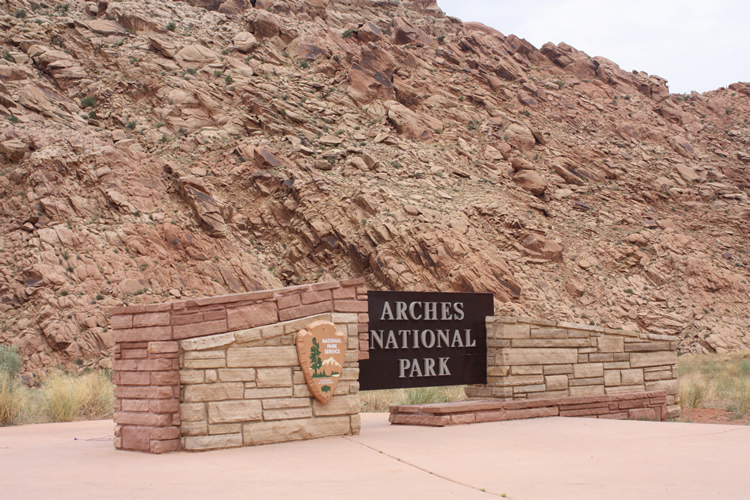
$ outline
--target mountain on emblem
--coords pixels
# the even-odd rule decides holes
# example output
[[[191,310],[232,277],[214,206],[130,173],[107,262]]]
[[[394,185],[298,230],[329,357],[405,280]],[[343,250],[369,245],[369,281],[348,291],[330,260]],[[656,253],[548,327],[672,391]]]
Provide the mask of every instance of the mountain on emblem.
[[[301,368],[310,391],[318,401],[325,404],[329,402],[334,393],[345,362],[346,346],[346,334],[336,331],[336,327],[333,323],[326,321],[316,321],[298,332],[296,343],[298,356]]]

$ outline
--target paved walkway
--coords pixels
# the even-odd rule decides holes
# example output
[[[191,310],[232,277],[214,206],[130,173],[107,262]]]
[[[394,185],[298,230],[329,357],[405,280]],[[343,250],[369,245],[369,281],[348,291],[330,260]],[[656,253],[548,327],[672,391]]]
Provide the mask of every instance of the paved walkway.
[[[503,496],[517,500],[617,499],[700,499],[745,500],[750,498],[750,427],[695,424],[560,418],[511,421],[440,428],[390,426],[384,414],[364,414],[361,436],[200,453],[181,453],[157,456],[115,450],[111,441],[113,422],[101,421],[0,428],[0,499],[91,499],[95,498],[160,499],[274,499],[278,498],[331,499],[485,499]]]

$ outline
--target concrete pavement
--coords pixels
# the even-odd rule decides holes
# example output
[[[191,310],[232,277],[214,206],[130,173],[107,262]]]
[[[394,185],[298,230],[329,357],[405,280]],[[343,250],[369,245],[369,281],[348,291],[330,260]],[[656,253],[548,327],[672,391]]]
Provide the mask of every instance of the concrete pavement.
[[[440,428],[390,426],[384,414],[363,414],[362,435],[210,452],[155,455],[116,451],[111,441],[113,424],[110,420],[0,428],[0,497],[4,499],[149,498],[167,499],[240,498],[269,499],[295,497],[314,499],[488,498],[505,496],[514,499],[629,499],[699,499],[746,500],[750,495],[750,427],[696,424],[559,418],[511,421]]]

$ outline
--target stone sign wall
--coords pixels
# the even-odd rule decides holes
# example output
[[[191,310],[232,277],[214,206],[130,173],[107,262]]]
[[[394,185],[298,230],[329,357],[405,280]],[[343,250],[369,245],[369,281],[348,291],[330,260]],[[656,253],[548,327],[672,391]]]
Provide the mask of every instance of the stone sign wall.
[[[359,433],[360,419],[358,352],[358,313],[329,313],[266,326],[183,341],[181,347],[180,377],[182,388],[181,421],[182,449],[190,451],[217,449]],[[294,341],[298,332],[316,321],[330,321],[347,337],[345,362],[331,400],[325,405],[313,398],[301,370]]]
[[[358,360],[367,358],[367,297],[363,279],[341,281],[143,306],[122,307],[111,310],[110,322],[116,344],[114,351],[115,415],[115,446],[119,449],[160,453],[188,449],[209,449],[222,439],[235,445],[238,441],[237,425],[242,426],[242,444],[265,443],[260,433],[245,430],[250,422],[277,422],[272,417],[308,415],[310,421],[329,417],[309,402],[307,410],[297,398],[304,398],[303,381],[290,363],[295,338],[288,330],[290,322],[303,319],[298,325],[300,329],[320,317],[341,320],[348,336],[347,381],[342,381],[337,390],[357,395],[359,383],[355,381]],[[298,439],[333,432],[320,423],[288,431]],[[332,408],[344,415],[353,398],[346,399],[343,392],[331,401]],[[256,408],[244,421],[231,421],[225,415],[238,412],[243,403],[248,409]],[[282,356],[284,364],[279,365],[267,355],[271,347],[290,352]],[[350,419],[346,432],[354,432],[359,428],[356,419]],[[247,355],[249,344],[264,355]],[[219,432],[234,436],[213,439]],[[205,415],[205,434],[202,430],[201,415]],[[261,405],[261,419],[256,419],[258,405]],[[344,432],[344,425],[338,422],[336,429]],[[181,398],[188,399],[186,407],[181,404]],[[342,404],[335,401],[339,397],[346,400]],[[289,373],[289,386],[283,373]]]
[[[602,327],[533,319],[497,317],[487,319],[488,381],[487,385],[466,387],[466,393],[472,399],[500,399],[504,400],[541,399],[629,394],[665,391],[668,414],[662,418],[678,416],[680,411],[677,372],[677,343],[675,337],[608,329]],[[591,415],[607,413],[598,405]],[[611,411],[618,414],[623,412],[619,405],[614,405]]]

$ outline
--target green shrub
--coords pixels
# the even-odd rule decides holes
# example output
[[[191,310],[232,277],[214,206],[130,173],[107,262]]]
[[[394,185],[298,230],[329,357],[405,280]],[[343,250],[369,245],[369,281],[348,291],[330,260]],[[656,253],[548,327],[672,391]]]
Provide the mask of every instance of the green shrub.
[[[175,31],[176,29],[176,24],[173,20],[166,25],[166,29],[170,31]]]
[[[22,357],[16,346],[0,345],[0,372],[7,374],[11,379],[15,379],[20,372],[23,362]]]
[[[354,33],[353,30],[349,29],[346,29],[341,35],[341,37],[345,39],[349,37]]]
[[[86,96],[88,97],[84,97],[81,101],[81,107],[85,108],[88,107],[94,107],[96,104],[96,97],[94,96]]]

